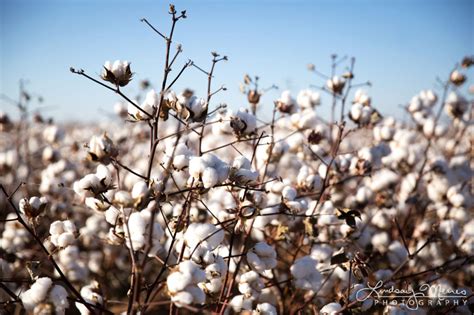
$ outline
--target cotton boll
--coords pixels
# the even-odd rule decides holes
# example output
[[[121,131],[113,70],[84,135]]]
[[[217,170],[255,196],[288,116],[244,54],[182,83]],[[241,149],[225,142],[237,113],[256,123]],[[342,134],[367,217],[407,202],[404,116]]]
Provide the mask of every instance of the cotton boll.
[[[47,298],[48,292],[52,285],[51,279],[46,277],[42,277],[37,279],[33,284],[30,289],[22,293],[20,297],[25,307],[28,311],[32,311],[36,305],[42,302]]]
[[[130,215],[128,222],[128,227],[129,228],[125,227],[124,231],[129,239],[127,246],[131,247],[135,251],[140,249],[144,247],[146,242],[145,234],[146,232],[146,226],[147,224],[144,219],[140,212],[135,212]]]
[[[350,111],[350,115],[351,119],[357,122],[361,119],[362,115],[362,113],[363,105],[359,103],[354,103],[356,104],[353,104]]]
[[[251,310],[252,308],[253,300],[255,299],[251,298],[248,298],[243,295],[237,295],[232,298],[232,299],[229,304],[235,313],[236,312],[241,312],[247,310]]]
[[[435,122],[433,118],[429,118],[428,120],[427,118],[423,126],[423,131],[424,135],[428,138],[430,138],[434,135],[435,129]]]
[[[279,99],[276,101],[277,107],[281,112],[286,113],[291,113],[295,112],[296,108],[296,103],[294,99],[292,98],[291,93],[289,90],[284,90],[286,91],[283,91]]]
[[[171,297],[171,300],[176,306],[181,307],[183,306],[181,305],[189,305],[193,303],[193,295],[189,292],[185,291],[181,291]]]
[[[65,232],[75,233],[77,230],[75,225],[72,221],[68,220],[64,220],[66,221],[62,221],[63,225],[63,228]]]
[[[314,259],[319,263],[327,263],[329,262],[333,252],[333,249],[329,246],[325,244],[320,244],[322,245],[314,245],[311,250],[310,256]]]
[[[393,268],[397,267],[405,261],[408,256],[408,254],[406,250],[403,246],[399,241],[393,241],[389,246],[387,251],[390,264]]]
[[[145,198],[148,195],[149,191],[148,185],[143,181],[139,181],[133,186],[131,194],[132,198],[136,200],[141,200]]]
[[[367,204],[372,198],[373,197],[373,193],[371,189],[367,187],[363,186],[358,189],[356,195],[356,201],[360,204]]]
[[[193,303],[200,304],[204,304],[206,299],[206,296],[203,290],[197,286],[190,286],[186,288],[186,291],[190,293],[193,297]]]
[[[133,204],[133,200],[131,195],[129,192],[125,191],[116,191],[114,195],[114,200],[113,198],[114,203],[117,203],[122,206],[127,207],[132,205]]]
[[[186,273],[176,272],[172,272],[167,278],[167,282],[168,290],[172,293],[176,293],[185,289],[185,287],[191,284],[192,284],[192,274]]]
[[[388,247],[390,242],[389,235],[385,232],[379,232],[381,233],[374,234],[372,237],[371,242],[373,247],[382,254],[385,253]]]
[[[322,307],[319,312],[322,315],[335,315],[339,314],[342,309],[342,306],[338,303],[329,303]]]
[[[440,222],[438,229],[439,229],[440,235],[444,240],[451,240],[455,243],[460,239],[461,233],[458,223],[454,220],[444,220]]]
[[[264,284],[259,275],[254,271],[250,271],[241,275],[238,286],[239,292],[243,294],[246,298],[252,297],[257,298],[261,292],[264,286]]]
[[[276,315],[278,314],[276,309],[272,304],[268,303],[261,303],[259,304],[258,304],[252,314],[255,315]]]
[[[257,271],[261,273],[272,268],[276,267],[277,263],[276,259],[277,255],[275,249],[264,242],[259,242],[249,251],[247,253],[246,258],[247,256],[247,261],[252,268]]]
[[[51,235],[55,235],[54,234],[58,235],[64,232],[63,223],[62,221],[53,221],[55,222],[51,223],[49,231]]]
[[[317,263],[314,259],[309,256],[305,256],[296,260],[294,264],[290,268],[291,273],[294,278],[295,287],[299,288],[314,291],[321,287],[322,276],[317,269]]]
[[[202,180],[204,188],[210,188],[214,186],[218,183],[218,175],[217,170],[213,169],[215,168],[207,167],[202,174]]]
[[[67,300],[68,294],[65,288],[59,285],[54,285],[54,286],[50,292],[49,297],[49,298],[53,303],[55,307],[56,313],[56,314],[60,314],[65,312],[69,305],[68,298]]]
[[[224,230],[220,229],[214,225],[209,223],[191,223],[188,227],[185,233],[184,237],[187,244],[191,249],[193,249],[200,244],[207,245],[211,248],[215,248],[223,242],[224,236]]]
[[[95,211],[99,212],[103,212],[104,211],[110,207],[110,205],[104,201],[97,199],[93,197],[87,197],[85,200],[85,204],[90,208]]]
[[[314,91],[310,89],[304,89],[299,92],[296,99],[297,103],[300,107],[305,109],[310,108],[312,108],[318,105],[320,105],[320,93]]]
[[[282,195],[283,199],[288,201],[292,201],[296,198],[297,194],[297,193],[296,189],[290,186],[286,186],[282,191]]]
[[[245,109],[241,108],[236,114],[231,117],[231,121],[230,124],[234,132],[235,133],[240,136],[241,135],[246,135],[250,134],[254,132],[256,128],[256,118],[253,114],[249,113],[247,109]]]
[[[329,90],[336,94],[341,94],[343,89],[345,85],[345,79],[337,76],[335,76],[328,80],[327,79],[326,85]]]
[[[99,294],[100,292],[100,286],[98,282],[94,281],[89,285],[83,286],[80,292],[81,296],[83,297],[85,301],[93,305],[102,305],[103,303],[103,297]],[[90,312],[87,307],[83,304],[78,302],[76,302],[76,306],[79,310],[81,314],[82,315],[88,315],[91,313]]]
[[[73,234],[69,232],[65,232],[67,233],[61,233],[63,234],[59,235],[57,242],[57,246],[61,247],[59,248],[64,248],[74,243],[75,238]]]

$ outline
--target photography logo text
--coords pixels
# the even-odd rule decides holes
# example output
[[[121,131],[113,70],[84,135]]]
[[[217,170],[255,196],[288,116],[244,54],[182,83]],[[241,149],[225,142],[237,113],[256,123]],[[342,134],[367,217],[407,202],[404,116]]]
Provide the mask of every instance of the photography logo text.
[[[367,287],[359,289],[356,293],[356,299],[361,302],[371,299],[374,300],[374,305],[381,305],[385,306],[390,305],[397,305],[404,304],[409,310],[416,310],[420,307],[464,306],[468,304],[468,295],[466,289],[457,289],[447,288],[438,284],[423,284],[416,289],[410,286],[404,289],[396,288],[392,285],[386,287],[381,279],[373,286],[368,283]]]

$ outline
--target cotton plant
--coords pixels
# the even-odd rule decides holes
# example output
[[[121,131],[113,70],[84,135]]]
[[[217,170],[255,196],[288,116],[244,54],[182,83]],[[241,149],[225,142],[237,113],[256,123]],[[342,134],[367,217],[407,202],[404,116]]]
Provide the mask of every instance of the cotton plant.
[[[418,284],[436,281],[444,288],[468,287],[467,279],[473,268],[466,263],[474,251],[473,222],[470,211],[474,203],[470,183],[472,173],[469,136],[473,131],[467,69],[474,64],[472,57],[464,59],[442,84],[446,91],[420,90],[404,107],[405,115],[386,116],[377,99],[352,71],[340,73],[338,63],[334,61],[334,76],[310,69],[318,77],[305,88],[274,94],[262,86],[263,79],[244,77],[243,102],[236,108],[217,103],[214,66],[226,58],[213,51],[210,69],[189,61],[179,70],[181,46],[175,47],[176,37],[162,33],[169,59],[164,66],[164,81],[155,85],[155,79],[140,81],[135,89],[129,61],[106,62],[97,79],[83,70],[70,71],[104,87],[119,99],[114,120],[101,119],[95,124],[54,123],[40,111],[30,112],[24,93],[20,101],[27,110],[22,115],[0,114],[0,177],[5,213],[0,222],[1,269],[12,278],[0,294],[2,299],[21,300],[28,313],[158,312],[188,312],[276,314],[316,311],[324,315],[345,312],[407,312],[407,307],[378,305],[372,297],[360,302],[356,294],[374,280],[399,289],[405,280]],[[198,94],[189,89],[178,91],[175,82],[192,67],[206,74],[199,86],[208,86],[207,94]],[[170,5],[169,14],[175,24],[187,15]],[[55,287],[60,285],[69,290],[66,296]],[[50,281],[37,277],[47,270]],[[420,312],[433,311],[428,307],[420,307]],[[324,107],[334,112],[329,118]]]

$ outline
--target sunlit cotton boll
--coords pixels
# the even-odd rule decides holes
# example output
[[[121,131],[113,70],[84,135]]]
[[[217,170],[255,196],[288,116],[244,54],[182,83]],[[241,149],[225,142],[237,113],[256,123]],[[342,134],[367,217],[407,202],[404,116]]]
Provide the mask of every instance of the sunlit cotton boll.
[[[264,287],[264,283],[256,271],[250,271],[241,275],[239,281],[238,288],[240,293],[242,293],[245,297],[250,298],[248,297],[258,298],[261,292]]]
[[[326,85],[328,89],[332,92],[336,94],[341,94],[343,89],[345,85],[345,79],[341,77],[335,76],[328,80],[327,79]]]
[[[239,135],[247,135],[251,134],[255,131],[256,127],[256,117],[252,114],[246,109],[240,108],[231,118],[230,124],[235,134]]]
[[[86,302],[91,304],[94,305],[102,305],[103,303],[103,297],[99,294],[100,292],[100,287],[98,282],[94,281],[92,283],[83,287],[80,291],[81,296],[83,297]],[[91,314],[87,307],[83,304],[79,302],[76,302],[76,306],[82,315],[87,315]]]
[[[189,172],[192,178],[196,181],[202,180],[203,188],[210,188],[226,180],[229,174],[229,166],[213,154],[208,153],[200,157],[191,157],[189,164]]]
[[[268,303],[261,303],[257,305],[255,309],[252,313],[252,315],[276,315],[278,314],[276,308],[272,304]]]
[[[132,77],[132,73],[130,69],[130,64],[128,61],[124,61],[116,60],[113,64],[109,61],[104,62],[103,70],[101,76],[103,80],[122,87],[128,84]]]
[[[38,305],[44,302],[53,304],[55,312],[55,314],[64,314],[66,309],[69,305],[67,298],[68,295],[66,290],[62,286],[58,285],[53,285],[51,279],[46,277],[42,277],[37,279],[32,285],[29,290],[25,291],[20,295],[23,305],[28,312],[32,312]]]
[[[321,273],[317,270],[317,261],[309,256],[305,256],[296,260],[294,264],[290,268],[291,273],[294,278],[294,283],[297,288],[315,291],[321,286],[322,282],[322,277]]]
[[[320,309],[319,313],[322,315],[335,315],[339,314],[342,309],[342,306],[338,303],[332,302],[334,303],[331,303],[327,304]]]
[[[272,268],[276,267],[277,262],[276,258],[277,254],[274,248],[264,242],[259,242],[249,251],[247,253],[246,258],[247,256],[247,261],[252,268],[258,272],[261,273]]]
[[[149,106],[145,106],[145,108],[143,108],[139,106],[137,101],[133,99],[131,103],[130,101],[127,108],[128,114],[132,119],[137,121],[149,119],[151,117],[146,114],[152,115],[152,108]]]
[[[63,221],[56,221],[52,223],[49,230],[51,235],[50,237],[51,243],[60,248],[65,248],[70,245],[74,244],[75,238],[76,228],[73,222],[68,220]]]
[[[297,103],[302,109],[312,108],[318,105],[320,105],[320,93],[314,91],[310,89],[303,89],[298,93],[297,98]]]
[[[171,300],[179,307],[196,303],[197,304],[203,304],[205,301],[205,293],[201,288],[196,285],[199,283],[205,281],[206,274],[198,265],[191,261],[183,261],[178,265],[178,269],[170,274],[167,279],[167,284],[168,290],[171,296]]]
[[[234,159],[232,166],[230,170],[229,177],[230,180],[243,185],[256,181],[258,177],[258,171],[251,171],[251,163],[247,158],[243,156],[239,156]]]
[[[20,212],[28,217],[35,217],[41,214],[44,210],[49,200],[45,197],[38,197],[34,196],[29,199],[25,198],[21,199],[19,203],[19,208]]]
[[[189,248],[193,250],[199,245],[204,246],[208,248],[213,249],[220,245],[224,238],[224,230],[210,223],[191,223],[188,227],[184,235],[184,238]]]

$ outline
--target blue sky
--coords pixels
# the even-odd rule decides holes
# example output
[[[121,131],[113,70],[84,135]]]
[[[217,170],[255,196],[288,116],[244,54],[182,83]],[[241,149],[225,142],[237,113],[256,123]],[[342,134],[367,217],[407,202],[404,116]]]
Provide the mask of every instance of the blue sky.
[[[262,85],[275,84],[295,92],[312,84],[323,84],[322,80],[306,70],[306,63],[314,63],[323,73],[330,70],[330,54],[356,56],[356,81],[373,81],[373,87],[368,91],[373,97],[373,103],[383,114],[401,114],[398,105],[406,102],[421,89],[436,87],[435,77],[447,75],[455,62],[474,51],[474,1],[450,0],[442,1],[400,0],[380,1],[174,1],[178,10],[186,9],[189,17],[177,25],[175,40],[183,45],[184,51],[176,66],[181,65],[189,58],[203,68],[210,65],[210,52],[214,50],[229,56],[229,62],[217,65],[215,87],[225,83],[228,90],[216,96],[215,103],[225,102],[235,109],[247,103],[237,88],[245,73],[260,75]],[[20,78],[28,79],[27,89],[43,96],[48,107],[46,114],[61,120],[100,120],[105,112],[112,112],[117,96],[91,82],[69,72],[69,66],[85,69],[90,75],[98,75],[105,60],[123,59],[131,61],[135,79],[124,91],[133,96],[138,90],[138,80],[148,78],[157,86],[161,80],[164,55],[164,41],[150,31],[139,19],[145,17],[164,33],[169,28],[168,1],[51,1],[0,0],[1,32],[0,55],[0,92],[16,98],[18,94],[18,82]],[[195,69],[186,71],[176,89],[190,87],[204,97],[207,77]],[[279,92],[271,92],[263,98],[264,106],[269,109]],[[326,116],[330,106],[328,100],[321,106],[321,113]],[[0,110],[12,113],[13,108],[1,101]]]

